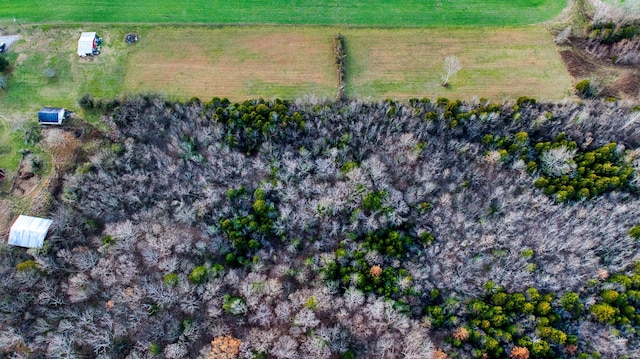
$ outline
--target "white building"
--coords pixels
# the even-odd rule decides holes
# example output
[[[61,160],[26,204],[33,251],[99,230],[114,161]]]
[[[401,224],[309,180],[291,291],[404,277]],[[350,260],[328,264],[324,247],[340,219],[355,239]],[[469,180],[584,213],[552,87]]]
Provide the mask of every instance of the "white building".
[[[98,40],[96,32],[82,32],[80,38],[78,42],[78,48],[77,53],[80,57],[84,57],[88,55],[95,55],[98,51]]]
[[[11,227],[8,244],[16,246],[31,248],[40,248],[42,247],[49,228],[54,220],[42,218],[20,215],[16,221]]]

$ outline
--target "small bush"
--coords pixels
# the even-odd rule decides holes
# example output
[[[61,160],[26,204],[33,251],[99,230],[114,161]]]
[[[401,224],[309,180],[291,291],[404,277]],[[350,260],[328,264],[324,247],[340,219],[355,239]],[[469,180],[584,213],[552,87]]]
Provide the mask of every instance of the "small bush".
[[[40,266],[36,261],[32,260],[26,260],[16,265],[16,270],[19,272],[38,271],[40,268]]]
[[[190,274],[188,278],[191,283],[197,284],[201,284],[205,282],[206,281],[208,272],[206,267],[204,266],[199,266],[195,268],[194,268]]]
[[[173,287],[177,285],[179,280],[179,278],[177,274],[175,273],[170,273],[166,275],[165,275],[163,279],[163,283],[167,286],[169,287]]]
[[[79,101],[79,104],[82,109],[88,110],[93,109],[95,104],[94,101],[93,97],[89,94],[85,94]]]
[[[111,150],[115,155],[120,156],[125,153],[125,148],[122,144],[118,143],[113,143],[111,146]]]
[[[592,88],[589,80],[585,79],[577,83],[575,86],[576,91],[578,95],[584,98],[590,97],[593,95],[592,92]]]
[[[37,173],[41,172],[44,168],[44,162],[41,156],[39,155],[33,155],[31,158],[31,167],[33,172],[37,172]]]
[[[109,235],[105,235],[102,240],[103,247],[107,248],[111,246],[114,242],[115,244],[115,239],[113,236]]]
[[[366,195],[363,201],[363,207],[371,212],[375,212],[383,209],[383,202],[387,195],[387,191],[381,190],[383,191],[373,191]]]
[[[156,356],[162,353],[163,349],[161,345],[156,343],[151,343],[149,347],[149,353],[154,356]]]
[[[246,303],[242,297],[234,297],[229,295],[225,295],[224,298],[223,308],[227,313],[235,315],[240,315],[246,313],[247,309]]]
[[[605,303],[600,303],[592,306],[590,311],[598,321],[602,323],[613,324],[615,323],[615,318],[618,313],[616,309],[610,305]]]
[[[2,56],[0,56],[0,72],[4,72],[9,66],[9,62],[6,57]]]
[[[531,98],[524,96],[522,96],[517,99],[516,104],[520,107],[524,105],[535,105],[537,102],[537,100],[533,98]]]
[[[578,294],[573,292],[568,292],[562,296],[560,300],[561,305],[564,310],[575,315],[580,315],[582,311],[583,305],[580,299]]]
[[[640,225],[636,225],[629,230],[629,235],[635,239],[640,239]]]

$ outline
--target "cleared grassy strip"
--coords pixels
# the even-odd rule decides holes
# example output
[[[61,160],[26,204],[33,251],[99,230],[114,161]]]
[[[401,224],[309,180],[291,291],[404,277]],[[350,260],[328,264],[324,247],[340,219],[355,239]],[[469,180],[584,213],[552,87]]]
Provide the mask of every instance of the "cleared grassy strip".
[[[168,0],[60,0],[54,1],[30,0],[0,1],[0,16],[10,20],[14,17],[23,22],[103,22],[178,23],[234,24],[305,24],[328,25],[395,26],[444,26],[475,25],[494,26],[530,24],[550,20],[566,6],[566,1],[562,0],[380,0],[358,1],[330,0],[266,0],[262,1],[248,0],[229,1],[221,0],[186,0],[182,1]]]
[[[525,95],[548,100],[562,99],[569,92],[569,77],[547,31],[541,27],[505,28],[367,29],[351,29],[332,27],[187,27],[173,28],[93,25],[84,27],[27,28],[9,54],[13,69],[8,77],[8,89],[0,94],[0,114],[21,113],[24,120],[35,119],[35,112],[40,106],[48,105],[77,108],[77,101],[85,92],[106,100],[125,93],[156,92],[183,99],[196,96],[204,100],[217,96],[238,100],[257,97],[301,98],[305,95],[332,99],[336,94],[336,80],[332,50],[332,37],[340,31],[345,35],[347,54],[347,95],[351,97],[382,99],[386,98],[437,97],[461,98],[486,97],[496,101]],[[97,31],[106,39],[102,54],[94,58],[82,59],[75,54],[79,33],[89,28]],[[463,69],[451,79],[449,88],[440,87],[444,58],[451,53],[462,59]],[[124,34],[130,31],[140,33],[141,43],[129,46],[123,43]],[[49,79],[45,72],[52,68],[56,75]]]
[[[203,28],[157,28],[149,31],[140,43],[133,47],[126,64],[126,74],[123,91],[130,93],[153,92],[181,98],[196,96],[204,100],[215,96],[232,98],[236,100],[259,97],[297,98],[306,95],[332,99],[336,92],[336,81],[333,62],[331,30],[325,28],[257,27],[228,27],[219,29]]]
[[[542,27],[520,28],[473,28],[400,29],[355,29],[345,30],[347,57],[347,96],[362,98],[378,98],[443,97],[469,99],[475,96],[488,98],[494,100],[513,99],[524,95],[546,100],[558,100],[567,96],[570,87],[569,76],[547,30]],[[460,58],[463,69],[451,78],[449,88],[441,87],[441,81],[444,74],[443,63],[446,55],[454,55]]]
[[[5,116],[0,115],[0,168],[5,170],[6,177],[4,181],[0,183],[0,191],[7,191],[9,188],[11,179],[17,168],[21,155],[19,150],[24,147],[22,132],[16,129],[12,128],[12,125]]]

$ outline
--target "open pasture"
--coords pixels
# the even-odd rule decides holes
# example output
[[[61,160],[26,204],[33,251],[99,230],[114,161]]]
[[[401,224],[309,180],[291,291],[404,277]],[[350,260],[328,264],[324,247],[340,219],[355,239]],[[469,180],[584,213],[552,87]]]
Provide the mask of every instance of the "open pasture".
[[[332,98],[336,92],[336,79],[331,41],[334,33],[344,33],[347,53],[346,83],[348,97],[378,99],[390,98],[405,99],[413,97],[443,97],[469,99],[475,96],[499,101],[527,95],[543,100],[559,100],[569,95],[570,83],[569,76],[547,30],[542,27],[405,29],[352,29],[328,27],[226,27],[222,28],[185,28],[153,29],[129,55],[126,63],[123,90],[128,93],[151,92],[182,98],[194,96],[205,99],[217,96],[238,100],[257,97],[299,98],[305,96]],[[463,69],[451,79],[449,88],[442,87],[443,61],[448,54],[460,57]]]
[[[106,23],[249,24],[354,25],[360,26],[422,27],[472,25],[497,26],[530,24],[547,21],[555,17],[566,5],[566,1],[560,0],[381,0],[355,1],[331,0],[267,0],[263,1],[243,0],[234,1],[216,0],[136,0],[132,1],[116,0],[62,0],[46,2],[46,7],[42,0],[0,1],[0,16],[10,20],[14,18],[27,23],[50,23],[54,22],[75,23],[95,22]]]
[[[330,27],[239,26],[221,27],[157,27],[153,26],[95,25],[79,27],[55,26],[48,28],[28,28],[8,55],[13,67],[8,78],[8,88],[0,96],[0,106],[6,114],[20,112],[33,115],[38,108],[45,105],[77,108],[77,100],[87,92],[98,98],[109,99],[122,94],[159,93],[172,98],[185,99],[196,96],[204,100],[217,96],[237,101],[256,97],[293,99],[308,96],[318,98],[334,98],[338,89],[332,47],[333,35],[344,33],[347,53],[346,88],[348,97],[371,99],[425,97],[443,97],[469,99],[476,96],[498,101],[527,95],[542,100],[556,100],[568,96],[570,88],[569,76],[546,28],[536,26],[496,28],[445,28],[385,29]],[[106,40],[102,52],[98,57],[81,59],[75,53],[79,33],[89,28],[95,30]],[[444,72],[443,61],[448,54],[460,57],[463,69],[452,77],[448,88],[440,86]],[[128,46],[122,41],[124,34],[131,31],[140,33],[141,42]]]
[[[307,95],[330,99],[335,96],[337,83],[333,62],[331,31],[323,28],[263,27],[226,27],[222,28],[155,28],[149,31],[140,43],[134,46],[126,62],[123,89],[127,93],[150,92],[181,98],[193,96],[208,99],[214,96],[227,97],[236,100],[259,97],[295,98]]]
[[[442,97],[469,99],[476,96],[498,101],[506,99],[514,99],[520,96],[529,96],[544,100],[558,100],[570,95],[570,79],[565,67],[553,44],[552,37],[544,27],[529,26],[522,28],[445,28],[423,29],[355,29],[345,30],[347,57],[347,96],[377,99],[381,98]],[[444,58],[452,54],[461,60],[462,69],[450,79],[450,87],[441,86],[444,73]]]

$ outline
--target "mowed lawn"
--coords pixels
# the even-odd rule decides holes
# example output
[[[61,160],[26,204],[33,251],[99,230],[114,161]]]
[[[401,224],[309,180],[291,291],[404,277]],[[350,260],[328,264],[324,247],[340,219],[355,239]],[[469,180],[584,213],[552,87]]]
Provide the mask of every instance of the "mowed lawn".
[[[0,18],[13,19],[27,23],[73,22],[130,23],[160,23],[245,24],[271,24],[344,25],[405,27],[477,25],[490,26],[519,25],[537,23],[553,19],[566,5],[566,0],[378,0],[356,1],[334,0],[179,0],[59,0],[53,1],[31,0],[0,1]]]
[[[96,97],[110,99],[120,94],[124,73],[124,60],[129,49],[122,40],[127,29],[109,26],[89,27],[71,27],[63,26],[44,29],[38,28],[28,28],[19,34],[23,37],[11,46],[7,55],[12,68],[7,76],[7,89],[0,92],[0,115],[18,112],[25,112],[25,120],[36,121],[36,111],[43,106],[54,106],[74,108],[82,95],[89,93]],[[96,31],[106,40],[101,55],[96,57],[81,58],[76,54],[77,42],[81,32],[90,29]]]
[[[558,100],[570,96],[570,79],[563,62],[555,48],[552,37],[544,27],[529,26],[512,28],[446,28],[424,29],[350,29],[343,32],[346,40],[347,60],[347,96],[359,98],[390,98],[405,99],[411,97],[442,97],[470,99],[476,96],[498,101],[525,96],[531,96],[541,100]],[[450,79],[450,86],[446,88],[441,86],[444,69],[444,59],[449,55],[457,56],[461,61],[462,69]]]
[[[226,27],[222,28],[154,28],[142,37],[140,43],[133,46],[126,62],[123,90],[128,93],[151,92],[181,98],[196,96],[204,100],[217,96],[239,100],[259,97],[272,98],[276,97],[293,99],[308,96],[333,99],[336,94],[337,78],[335,72],[332,48],[332,31],[325,28],[299,27]]]

